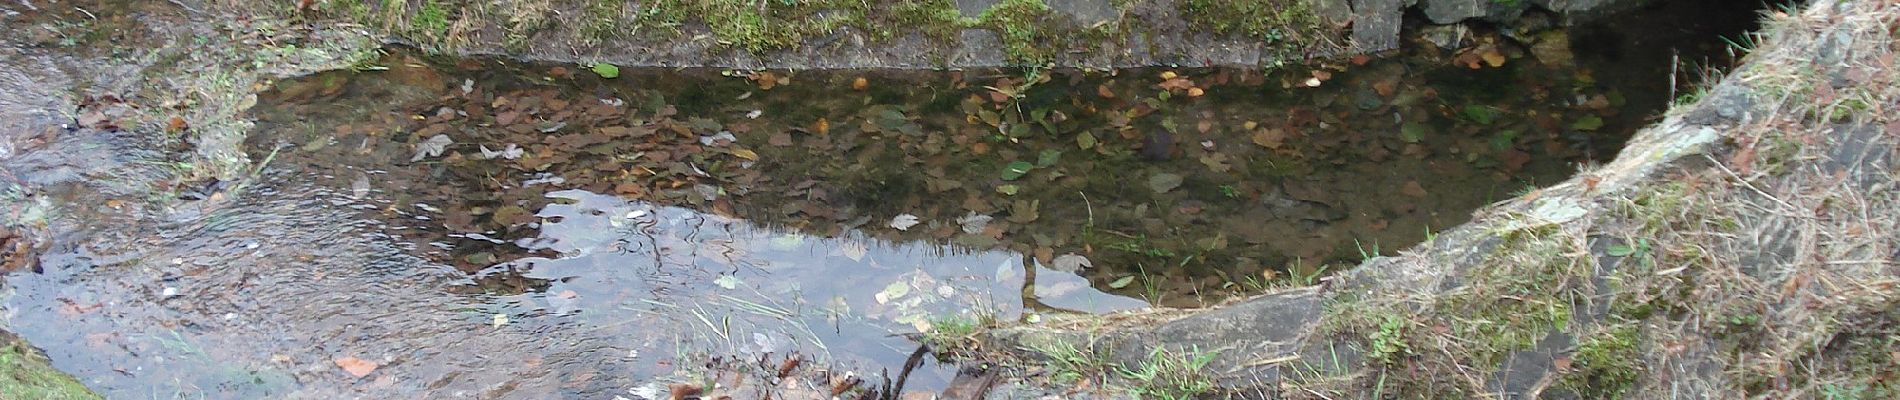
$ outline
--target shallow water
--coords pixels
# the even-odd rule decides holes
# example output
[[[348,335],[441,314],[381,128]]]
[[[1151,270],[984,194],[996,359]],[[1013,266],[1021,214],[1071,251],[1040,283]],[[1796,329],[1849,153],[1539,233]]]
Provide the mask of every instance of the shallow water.
[[[314,398],[348,397],[613,398],[717,358],[769,359],[797,352],[817,365],[869,375],[893,374],[917,346],[914,335],[949,315],[1019,321],[1050,312],[1106,312],[1160,305],[1195,306],[1279,285],[1304,283],[1373,254],[1389,254],[1465,220],[1470,210],[1575,172],[1577,164],[1608,157],[1655,109],[1668,94],[1595,79],[1613,73],[1539,61],[1530,49],[1494,45],[1481,35],[1462,50],[1416,50],[1406,56],[1270,74],[1246,70],[745,72],[705,70],[621,70],[612,80],[578,65],[534,65],[494,59],[437,60],[398,48],[374,65],[281,82],[260,98],[250,150],[263,165],[255,181],[192,186],[170,200],[70,192],[64,200],[83,221],[40,260],[46,273],[9,276],[8,325],[47,350],[57,364],[111,397]],[[130,144],[93,134],[8,159],[9,169],[49,183],[104,173],[68,173],[54,155],[115,161],[84,166],[138,171]],[[937,390],[950,382],[955,369],[930,362],[910,377],[910,389]],[[359,378],[341,366],[376,364]],[[141,209],[130,213],[90,213],[99,207]],[[1606,65],[1580,52],[1580,65]]]

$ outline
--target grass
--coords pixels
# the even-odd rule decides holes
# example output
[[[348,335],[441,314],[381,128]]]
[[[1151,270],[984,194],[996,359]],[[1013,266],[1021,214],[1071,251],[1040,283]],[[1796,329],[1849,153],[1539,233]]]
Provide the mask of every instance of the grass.
[[[1219,353],[1215,351],[1205,351],[1195,348],[1184,354],[1174,354],[1161,347],[1157,347],[1135,368],[1117,367],[1119,374],[1130,382],[1129,392],[1137,398],[1175,400],[1193,399],[1217,390],[1212,373],[1206,367]]]
[[[0,347],[0,398],[13,399],[75,400],[84,399],[102,399],[72,377],[51,367],[46,358],[30,348],[24,341],[10,335],[0,334],[0,341],[4,341],[4,347]]]
[[[1073,383],[1084,381],[1099,382],[1106,378],[1112,362],[1106,353],[1095,351],[1092,342],[1079,346],[1068,340],[1050,340],[1041,342],[1025,344],[1024,349],[1040,356],[1044,359],[1044,369],[1056,382]]]
[[[980,343],[976,335],[984,329],[995,325],[996,321],[989,313],[975,316],[957,315],[944,316],[932,318],[929,322],[931,329],[922,335],[922,342],[930,347],[939,358],[957,358],[970,356],[980,352]]]

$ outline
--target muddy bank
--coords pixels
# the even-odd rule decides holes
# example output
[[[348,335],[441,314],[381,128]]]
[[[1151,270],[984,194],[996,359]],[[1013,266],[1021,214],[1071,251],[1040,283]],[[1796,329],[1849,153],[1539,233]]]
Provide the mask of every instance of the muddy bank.
[[[1763,32],[1739,47],[1751,53],[1743,67],[1709,88],[1694,93],[1656,125],[1638,134],[1614,162],[1587,170],[1575,178],[1481,210],[1471,222],[1395,257],[1379,257],[1316,287],[1284,291],[1200,312],[1150,312],[993,331],[986,348],[1012,352],[1028,378],[994,391],[1005,398],[1050,393],[1050,385],[1119,386],[1085,393],[1218,393],[1245,398],[1484,397],[1538,398],[1695,397],[1887,397],[1895,394],[1893,345],[1896,301],[1900,301],[1900,234],[1894,153],[1900,150],[1900,122],[1876,111],[1897,105],[1894,31],[1900,8],[1885,2],[1817,1],[1805,9],[1774,12]]]

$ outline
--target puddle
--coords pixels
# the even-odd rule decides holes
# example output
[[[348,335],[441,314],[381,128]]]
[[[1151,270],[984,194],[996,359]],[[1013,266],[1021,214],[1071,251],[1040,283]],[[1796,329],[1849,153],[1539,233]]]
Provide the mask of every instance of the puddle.
[[[1505,45],[1494,35],[1477,35],[1458,50],[1419,49],[1395,59],[1359,59],[1312,71],[1134,69],[1117,71],[827,71],[612,70],[489,59],[438,60],[397,48],[375,64],[281,82],[259,98],[250,150],[264,165],[256,182],[184,191],[162,224],[81,229],[42,260],[46,273],[10,276],[9,323],[90,385],[114,397],[613,397],[718,355],[761,361],[793,353],[864,376],[893,374],[917,346],[914,335],[945,315],[1023,320],[1048,312],[1100,313],[1159,305],[1193,307],[1281,285],[1301,284],[1375,254],[1390,254],[1462,222],[1476,208],[1567,177],[1581,164],[1609,157],[1669,93],[1596,78],[1600,72],[1537,59],[1570,59],[1568,50]],[[951,382],[954,367],[929,363],[909,376],[910,389],[936,391]],[[1581,65],[1603,65],[1580,52]]]

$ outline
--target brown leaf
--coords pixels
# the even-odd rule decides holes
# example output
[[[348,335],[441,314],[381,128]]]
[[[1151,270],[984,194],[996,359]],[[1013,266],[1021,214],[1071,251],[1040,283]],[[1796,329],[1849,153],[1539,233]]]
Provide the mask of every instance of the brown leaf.
[[[1407,196],[1414,197],[1425,197],[1427,194],[1426,190],[1415,180],[1406,182],[1401,190],[1401,193]]]
[[[1377,94],[1381,97],[1390,97],[1396,92],[1396,81],[1390,80],[1384,80],[1379,82],[1374,83],[1372,87]]]
[[[188,128],[187,121],[181,117],[177,116],[171,116],[168,122],[166,131],[171,132],[179,132]]]
[[[867,90],[869,83],[867,79],[863,77],[858,77],[853,80],[851,86],[854,90],[861,91]]]
[[[367,376],[379,367],[377,363],[354,357],[341,357],[333,360],[336,365],[348,373],[359,378]]]
[[[1572,367],[1573,361],[1570,357],[1558,357],[1553,360],[1553,367],[1559,371],[1570,371]]]
[[[1494,47],[1486,47],[1479,57],[1490,67],[1500,67],[1504,64],[1506,60],[1505,56]]]
[[[1116,96],[1106,83],[1097,86],[1097,94],[1101,97],[1107,99],[1112,99]]]
[[[777,86],[780,83],[777,74],[767,71],[769,72],[761,72],[754,75],[753,78],[760,89],[765,90],[770,90]]]
[[[789,132],[780,132],[770,135],[768,138],[768,144],[779,147],[783,147],[790,146],[794,144],[793,138]]]
[[[1285,134],[1284,130],[1275,128],[1264,129],[1256,130],[1252,137],[1252,142],[1262,147],[1270,149],[1277,149],[1281,147],[1285,138]]]

